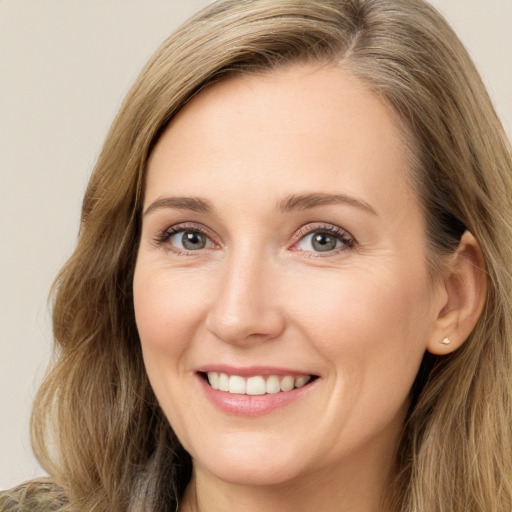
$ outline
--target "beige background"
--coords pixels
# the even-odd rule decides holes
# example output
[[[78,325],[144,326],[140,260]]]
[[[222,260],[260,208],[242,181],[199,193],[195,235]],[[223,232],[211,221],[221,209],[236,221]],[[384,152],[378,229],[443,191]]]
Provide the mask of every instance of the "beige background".
[[[157,46],[175,27],[210,0],[0,0],[0,319],[2,328],[0,358],[0,490],[42,473],[31,453],[28,437],[28,421],[31,401],[49,358],[51,333],[46,297],[53,278],[71,251],[75,240],[82,194],[107,129],[124,95],[141,67]],[[434,0],[434,4],[442,10],[455,27],[479,66],[510,137],[512,132],[512,0]]]

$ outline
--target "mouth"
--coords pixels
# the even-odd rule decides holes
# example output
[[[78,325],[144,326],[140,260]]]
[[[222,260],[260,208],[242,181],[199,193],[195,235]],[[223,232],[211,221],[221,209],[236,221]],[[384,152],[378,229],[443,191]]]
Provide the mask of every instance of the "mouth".
[[[269,394],[276,394],[288,392],[308,385],[318,378],[316,375],[257,375],[246,377],[237,375],[211,371],[212,372],[199,372],[199,374],[212,389],[238,395],[242,395],[259,396]]]

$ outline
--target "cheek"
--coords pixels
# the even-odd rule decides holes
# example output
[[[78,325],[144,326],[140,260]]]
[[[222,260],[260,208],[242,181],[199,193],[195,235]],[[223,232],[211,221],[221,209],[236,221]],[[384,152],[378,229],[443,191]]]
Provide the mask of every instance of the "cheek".
[[[188,379],[193,369],[191,360],[204,316],[206,295],[205,277],[199,272],[181,274],[159,266],[138,262],[135,272],[133,287],[135,316],[141,344],[145,368],[153,390],[170,424],[186,438],[185,434],[193,429],[190,419],[191,415],[190,406],[186,393],[182,393],[182,383]]]
[[[374,407],[381,408],[394,399],[394,407],[399,406],[407,397],[415,377],[425,350],[432,317],[427,282],[423,276],[405,276],[398,270],[394,273],[388,268],[380,274],[376,269],[364,273],[354,272],[343,276],[337,275],[322,282],[311,283],[307,290],[295,290],[292,296],[300,302],[299,315],[302,319],[301,327],[308,339],[314,341],[316,349],[331,366],[333,375],[337,376],[337,384],[340,396],[353,398],[355,407],[372,402]]]
[[[416,340],[420,339],[424,341],[430,320],[428,287],[425,279],[413,276],[401,276],[399,271],[393,273],[388,269],[379,273],[377,269],[361,272],[350,272],[329,276],[321,276],[317,279],[311,279],[303,286],[298,279],[294,282],[300,284],[287,292],[295,303],[294,307],[304,326],[311,334],[318,333],[317,340],[328,352],[342,346],[355,349],[367,346],[407,348]],[[339,339],[339,343],[331,343]]]
[[[137,327],[141,344],[145,368],[153,390],[170,423],[184,433],[190,428],[187,412],[190,408],[187,399],[180,391],[180,384],[190,371],[189,356],[192,352],[197,335],[198,328],[201,324],[205,307],[204,279],[189,273],[182,275],[139,260],[136,267],[133,285],[134,306]]]
[[[192,274],[187,273],[182,276],[178,273],[152,270],[141,264],[136,267],[133,287],[135,315],[139,334],[145,356],[153,353],[171,358],[178,357],[186,350],[192,339],[192,335],[202,318],[201,312],[205,309],[205,287],[203,282]]]

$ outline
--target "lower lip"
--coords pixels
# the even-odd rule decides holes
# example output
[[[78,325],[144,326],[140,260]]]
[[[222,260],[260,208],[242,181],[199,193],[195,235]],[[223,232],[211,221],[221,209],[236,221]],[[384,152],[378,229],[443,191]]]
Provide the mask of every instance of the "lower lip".
[[[305,385],[305,386],[288,391],[273,394],[257,395],[235,394],[214,389],[206,382],[204,378],[199,375],[197,377],[204,392],[209,401],[224,413],[235,415],[252,417],[264,415],[288,405],[304,396],[315,385],[316,380]]]

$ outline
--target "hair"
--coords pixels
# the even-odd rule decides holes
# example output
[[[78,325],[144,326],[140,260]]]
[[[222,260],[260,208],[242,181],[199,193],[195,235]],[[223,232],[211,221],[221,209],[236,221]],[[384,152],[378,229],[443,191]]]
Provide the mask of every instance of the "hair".
[[[108,134],[85,195],[77,247],[55,282],[53,313],[55,352],[53,364],[36,397],[32,420],[32,440],[36,456],[55,484],[40,495],[41,503],[57,502],[59,510],[116,511],[174,511],[191,476],[191,461],[159,407],[145,372],[133,310],[132,281],[139,237],[145,168],[153,146],[178,110],[205,87],[234,74],[270,71],[293,63],[328,63],[346,70],[392,107],[412,142],[413,180],[425,215],[430,269],[434,278],[442,269],[442,256],[454,252],[465,229],[474,235],[482,249],[487,275],[487,295],[484,311],[468,340],[450,356],[425,356],[411,394],[411,404],[398,452],[396,484],[390,509],[399,512],[509,512],[512,508],[512,151],[482,81],[461,42],[438,12],[422,0],[224,0],[207,7],[168,38],[143,69],[126,98]]]

